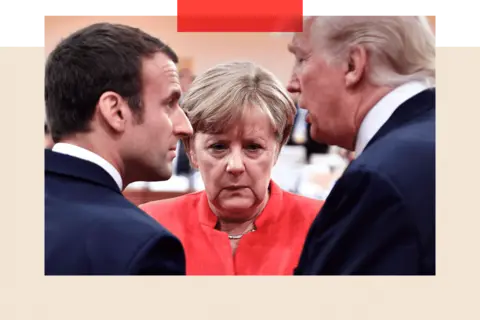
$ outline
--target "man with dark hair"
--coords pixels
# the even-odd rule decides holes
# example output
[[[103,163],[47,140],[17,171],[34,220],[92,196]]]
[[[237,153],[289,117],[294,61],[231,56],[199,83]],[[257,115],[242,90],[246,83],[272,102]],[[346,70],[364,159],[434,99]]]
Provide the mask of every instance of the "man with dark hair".
[[[192,134],[191,124],[177,103],[181,93],[178,72],[176,68],[177,57],[173,50],[159,40],[138,29],[127,26],[103,23],[92,25],[78,31],[61,41],[48,57],[45,73],[45,96],[48,124],[55,144],[51,150],[45,150],[45,275],[181,275],[185,273],[185,260],[183,248],[179,240],[146,214],[124,198],[122,191],[127,184],[136,181],[156,181],[169,179],[172,174],[172,164],[178,139]]]

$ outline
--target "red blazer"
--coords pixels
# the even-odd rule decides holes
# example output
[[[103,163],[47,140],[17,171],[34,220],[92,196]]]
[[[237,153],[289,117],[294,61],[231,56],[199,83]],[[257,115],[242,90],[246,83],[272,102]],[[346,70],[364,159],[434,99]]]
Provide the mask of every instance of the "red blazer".
[[[294,269],[297,265],[306,235],[315,217],[323,204],[323,201],[307,198],[281,190],[272,180],[270,184],[270,198],[264,210],[257,218],[255,223],[257,230],[251,233],[247,233],[239,242],[235,254],[233,256],[227,233],[214,229],[217,219],[209,207],[205,191],[189,194],[171,199],[150,202],[139,206],[180,239],[184,247],[186,256],[186,269],[187,275],[292,275]]]

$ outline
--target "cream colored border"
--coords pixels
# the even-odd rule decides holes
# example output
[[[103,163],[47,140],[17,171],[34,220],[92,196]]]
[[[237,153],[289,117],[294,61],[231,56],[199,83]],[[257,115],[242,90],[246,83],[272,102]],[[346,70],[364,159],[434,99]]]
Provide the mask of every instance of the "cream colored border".
[[[444,48],[438,49],[438,139],[437,276],[433,277],[236,277],[182,277],[176,278],[148,277],[43,277],[43,143],[42,130],[44,113],[43,98],[43,82],[44,48],[14,48],[0,50],[0,79],[2,115],[1,135],[2,139],[1,173],[2,214],[0,240],[1,259],[0,300],[0,319],[79,320],[113,319],[117,320],[164,319],[264,319],[377,319],[381,320],[446,319],[478,319],[478,293],[472,289],[480,269],[478,242],[480,219],[478,204],[479,158],[478,145],[479,99],[480,49],[462,49]]]

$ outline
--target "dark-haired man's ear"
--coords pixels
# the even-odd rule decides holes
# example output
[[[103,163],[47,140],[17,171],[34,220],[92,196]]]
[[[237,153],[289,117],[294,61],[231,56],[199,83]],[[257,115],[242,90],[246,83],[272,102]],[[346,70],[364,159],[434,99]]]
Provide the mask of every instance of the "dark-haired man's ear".
[[[129,107],[127,102],[118,94],[114,92],[104,92],[101,96],[98,102],[97,108],[100,116],[105,124],[109,127],[115,132],[119,133],[124,132],[127,124],[127,120],[131,117],[131,111]]]

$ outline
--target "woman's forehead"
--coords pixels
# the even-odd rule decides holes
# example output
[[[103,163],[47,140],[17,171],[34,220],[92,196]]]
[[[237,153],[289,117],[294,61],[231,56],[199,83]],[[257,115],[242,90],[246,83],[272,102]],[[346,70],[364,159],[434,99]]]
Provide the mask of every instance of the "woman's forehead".
[[[248,108],[244,107],[242,108],[234,109],[229,112],[218,114],[214,114],[199,121],[196,127],[199,131],[215,134],[225,134],[234,130],[239,130],[243,129],[245,130],[257,127],[272,127],[272,121],[269,116],[269,115],[259,108]]]
[[[241,121],[232,126],[228,126],[216,132],[205,132],[205,134],[211,137],[239,138],[243,138],[250,137],[248,138],[256,137],[260,137],[267,138],[270,136],[274,136],[275,132],[273,128],[269,122],[264,124],[257,122],[251,122]]]
[[[234,140],[238,139],[242,140],[249,139],[260,139],[264,140],[275,139],[276,135],[276,132],[271,124],[267,123],[263,124],[258,122],[251,122],[241,121],[231,126],[225,126],[223,130],[219,130],[215,132],[210,131],[203,132],[202,134],[206,140],[217,139],[223,139]]]

